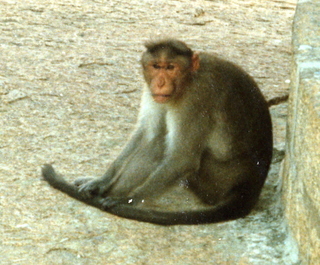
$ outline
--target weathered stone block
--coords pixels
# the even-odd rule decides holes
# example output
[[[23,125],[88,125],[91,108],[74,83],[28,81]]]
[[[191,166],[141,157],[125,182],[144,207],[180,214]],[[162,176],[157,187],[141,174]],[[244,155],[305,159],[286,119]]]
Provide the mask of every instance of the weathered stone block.
[[[286,147],[287,151],[283,169],[284,183],[284,194],[287,218],[292,231],[298,242],[300,250],[302,264],[320,264],[320,22],[320,1],[314,0],[299,0],[297,6],[293,30],[293,48],[294,52],[293,63],[292,81],[288,114],[287,140]]]

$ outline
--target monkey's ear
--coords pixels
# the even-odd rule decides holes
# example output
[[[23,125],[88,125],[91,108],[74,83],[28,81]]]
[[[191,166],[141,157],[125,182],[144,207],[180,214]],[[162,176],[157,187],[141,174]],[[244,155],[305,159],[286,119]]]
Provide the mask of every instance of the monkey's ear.
[[[192,56],[192,65],[191,70],[192,72],[196,72],[199,68],[200,66],[200,62],[199,55],[196,53],[195,52]]]

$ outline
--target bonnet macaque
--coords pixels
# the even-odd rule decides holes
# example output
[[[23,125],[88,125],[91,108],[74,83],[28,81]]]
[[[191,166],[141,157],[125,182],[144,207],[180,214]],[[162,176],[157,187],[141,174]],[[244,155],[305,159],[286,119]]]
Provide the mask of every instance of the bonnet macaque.
[[[249,213],[257,201],[267,176],[272,154],[272,128],[268,105],[254,80],[242,69],[230,62],[206,53],[195,53],[183,42],[173,39],[166,39],[147,43],[141,60],[146,86],[143,92],[139,116],[136,128],[127,144],[102,177],[86,181],[81,180],[73,184],[68,183],[56,173],[51,165],[43,165],[42,172],[44,179],[52,186],[79,200],[113,214],[123,217],[163,225],[208,223],[224,221],[243,217]],[[183,180],[188,184],[187,189],[194,193],[208,208],[195,210],[165,211],[154,208],[147,209],[138,207],[139,203],[156,196],[160,196],[172,186]]]

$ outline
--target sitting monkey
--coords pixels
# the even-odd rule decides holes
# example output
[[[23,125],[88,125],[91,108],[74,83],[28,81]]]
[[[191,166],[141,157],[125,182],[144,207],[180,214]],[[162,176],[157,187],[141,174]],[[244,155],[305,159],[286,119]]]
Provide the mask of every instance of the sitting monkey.
[[[183,42],[173,39],[147,42],[141,61],[144,77],[147,85],[143,92],[139,116],[136,128],[130,140],[102,177],[75,185],[67,183],[61,176],[57,175],[51,165],[43,165],[42,172],[44,179],[52,186],[83,202],[122,217],[164,225],[211,223],[240,218],[248,214],[256,203],[260,194],[267,175],[272,155],[272,125],[267,103],[254,80],[242,69],[230,62],[206,53],[195,53]],[[188,183],[188,187],[209,208],[187,211],[161,211],[155,208],[145,209],[137,207],[136,203],[161,195],[181,179]]]

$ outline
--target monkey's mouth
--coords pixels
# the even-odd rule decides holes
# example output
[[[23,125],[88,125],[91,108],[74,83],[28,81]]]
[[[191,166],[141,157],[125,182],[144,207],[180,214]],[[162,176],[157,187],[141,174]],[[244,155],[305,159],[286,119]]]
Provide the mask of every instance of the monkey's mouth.
[[[152,96],[155,102],[162,103],[166,102],[167,101],[168,101],[171,96],[172,95],[162,94],[152,94]]]

